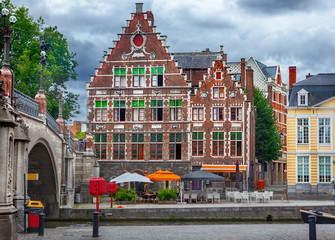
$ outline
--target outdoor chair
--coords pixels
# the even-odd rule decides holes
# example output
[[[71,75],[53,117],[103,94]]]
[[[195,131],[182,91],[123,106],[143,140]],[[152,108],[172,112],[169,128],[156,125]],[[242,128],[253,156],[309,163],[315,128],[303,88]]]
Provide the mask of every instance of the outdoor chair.
[[[242,203],[244,201],[249,202],[249,193],[247,191],[243,191],[242,194]]]
[[[207,193],[206,201],[209,202],[213,203],[214,199],[214,193]]]
[[[196,203],[197,201],[197,193],[191,193],[191,200],[192,204],[193,202]]]
[[[236,192],[227,192],[227,198],[226,196],[227,201],[230,201],[228,202],[233,201],[234,201],[234,193]]]
[[[259,191],[253,191],[255,192],[251,192],[249,198],[250,198],[250,202],[251,201],[255,200],[256,202],[256,196],[258,192]]]
[[[234,192],[234,202],[239,202],[237,201],[242,202],[242,194],[239,192]]]
[[[270,193],[270,200],[273,200],[273,191],[268,192]]]
[[[267,191],[265,191],[263,195],[263,200],[264,204],[266,201],[269,202],[270,202],[270,193]]]
[[[214,193],[214,202],[218,202],[219,204],[220,200],[220,193]]]
[[[256,202],[263,202],[264,198],[263,200],[263,193],[259,192],[257,193],[256,194]]]
[[[183,196],[185,202],[189,203],[190,201],[190,194],[188,193],[184,193]]]

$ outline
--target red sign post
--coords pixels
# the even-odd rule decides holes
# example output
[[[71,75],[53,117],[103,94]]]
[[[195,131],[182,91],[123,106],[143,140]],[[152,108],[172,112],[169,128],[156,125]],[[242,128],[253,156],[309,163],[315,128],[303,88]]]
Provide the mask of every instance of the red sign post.
[[[106,192],[105,179],[100,177],[98,178],[91,178],[89,182],[89,187],[90,193],[92,196],[96,196],[96,211],[99,212],[99,195],[103,195]]]
[[[113,206],[113,195],[117,190],[117,184],[114,182],[109,182],[107,185],[107,192],[111,193],[111,209]]]

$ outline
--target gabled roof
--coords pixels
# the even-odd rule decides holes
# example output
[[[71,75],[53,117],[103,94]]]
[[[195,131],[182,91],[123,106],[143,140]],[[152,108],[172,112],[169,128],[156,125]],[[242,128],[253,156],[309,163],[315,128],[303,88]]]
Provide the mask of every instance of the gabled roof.
[[[318,104],[322,102],[335,96],[335,73],[322,73],[309,78],[299,82],[293,85],[292,92],[290,96],[289,105],[291,107],[298,106],[298,93],[301,89],[305,89],[308,93],[308,106],[313,106]]]
[[[213,53],[209,54],[195,53],[173,53],[174,60],[178,61],[178,66],[187,69],[204,69],[212,67],[213,61],[218,60],[218,54]]]

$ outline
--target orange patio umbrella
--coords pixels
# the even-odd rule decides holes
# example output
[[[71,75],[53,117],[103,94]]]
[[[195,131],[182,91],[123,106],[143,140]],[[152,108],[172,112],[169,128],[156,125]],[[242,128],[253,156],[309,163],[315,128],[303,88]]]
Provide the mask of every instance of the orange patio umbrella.
[[[152,181],[180,181],[181,179],[181,177],[169,171],[167,171],[159,170],[152,174],[145,176],[148,178]]]

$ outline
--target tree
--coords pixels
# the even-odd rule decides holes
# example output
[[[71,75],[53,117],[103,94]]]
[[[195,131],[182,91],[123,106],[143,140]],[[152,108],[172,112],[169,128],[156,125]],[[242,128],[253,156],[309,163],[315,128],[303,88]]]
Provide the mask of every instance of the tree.
[[[11,33],[10,64],[15,76],[15,88],[21,91],[31,97],[34,98],[38,91],[40,86],[40,73],[41,69],[40,58],[40,36],[43,36],[45,42],[51,45],[50,52],[47,53],[48,58],[44,67],[43,86],[47,101],[47,110],[54,118],[58,118],[58,96],[63,92],[63,119],[68,120],[79,114],[78,95],[67,90],[67,83],[71,80],[76,80],[77,73],[74,68],[78,65],[75,59],[75,54],[69,51],[67,40],[64,37],[58,30],[57,27],[45,26],[45,23],[41,16],[36,22],[29,14],[27,8],[23,7],[17,7],[9,2],[11,0],[3,0],[1,3],[1,8],[5,7],[10,10],[10,13],[15,13],[17,21],[13,27],[13,32]],[[3,32],[0,30],[0,43],[3,47]],[[2,47],[0,52],[3,57],[3,51]],[[0,26],[4,26],[2,20]]]
[[[254,105],[256,108],[255,133],[255,153],[256,157],[260,163],[264,164],[276,159],[280,156],[281,142],[279,133],[276,125],[272,107],[266,98],[260,90],[254,87]]]

